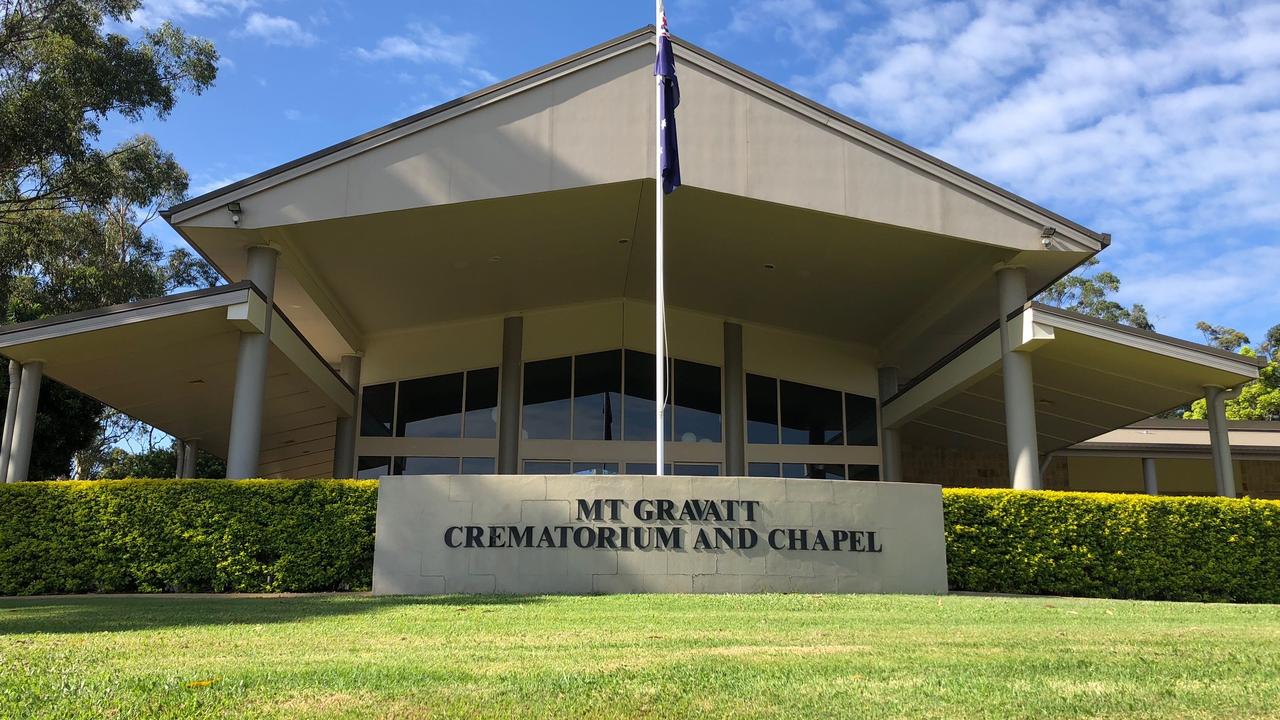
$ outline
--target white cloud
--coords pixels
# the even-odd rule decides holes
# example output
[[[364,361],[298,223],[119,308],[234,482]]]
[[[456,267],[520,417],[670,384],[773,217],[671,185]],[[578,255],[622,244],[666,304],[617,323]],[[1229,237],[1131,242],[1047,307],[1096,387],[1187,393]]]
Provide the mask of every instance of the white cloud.
[[[236,37],[256,38],[264,41],[268,44],[289,47],[302,47],[314,45],[318,39],[315,35],[306,30],[295,20],[281,16],[274,16],[259,12],[254,12],[249,15],[243,28],[235,33]]]
[[[142,7],[133,13],[129,24],[138,27],[153,27],[167,20],[176,21],[191,18],[209,18],[241,13],[254,4],[253,0],[147,0]]]
[[[407,34],[383,37],[373,49],[357,48],[355,52],[357,57],[365,61],[402,60],[417,63],[440,63],[455,66],[462,66],[468,64],[478,39],[470,33],[449,34],[432,24],[411,23],[407,28]]]
[[[787,41],[808,51],[816,51],[819,47],[823,36],[837,29],[842,24],[843,16],[841,12],[823,7],[815,0],[752,0],[734,5],[728,31],[733,34],[749,35],[766,33],[780,40]]]
[[[237,172],[226,175],[220,176],[213,176],[208,173],[198,176],[199,181],[189,188],[188,196],[193,198],[222,188],[250,176],[251,172]]]

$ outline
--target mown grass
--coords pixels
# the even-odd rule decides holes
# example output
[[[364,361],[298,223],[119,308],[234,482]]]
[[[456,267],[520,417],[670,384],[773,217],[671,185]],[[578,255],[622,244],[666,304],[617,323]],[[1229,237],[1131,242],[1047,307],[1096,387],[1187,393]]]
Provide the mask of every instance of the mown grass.
[[[583,717],[1152,718],[1262,718],[1280,715],[1280,607],[1032,598],[774,595],[770,596],[687,596],[374,598],[359,596],[271,598],[84,598],[0,600],[0,717],[108,718],[283,717]]]

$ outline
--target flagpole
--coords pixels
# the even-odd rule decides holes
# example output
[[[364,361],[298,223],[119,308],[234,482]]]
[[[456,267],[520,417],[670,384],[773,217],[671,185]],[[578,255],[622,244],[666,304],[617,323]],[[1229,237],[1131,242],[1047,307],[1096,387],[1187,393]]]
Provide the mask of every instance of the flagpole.
[[[663,77],[655,74],[655,247],[655,405],[656,413],[655,438],[656,458],[655,473],[659,476],[665,475],[665,441],[664,424],[666,396],[665,298],[664,275],[664,197],[662,171],[663,164],[662,151],[663,144],[662,129]],[[660,50],[660,40],[664,23],[663,0],[655,0],[655,56]]]

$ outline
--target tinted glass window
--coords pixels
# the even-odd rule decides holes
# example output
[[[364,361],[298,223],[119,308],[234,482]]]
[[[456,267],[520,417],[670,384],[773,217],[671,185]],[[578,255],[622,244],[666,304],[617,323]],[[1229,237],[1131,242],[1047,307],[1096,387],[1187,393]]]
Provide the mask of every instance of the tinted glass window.
[[[618,463],[602,462],[573,462],[571,471],[575,474],[585,474],[616,475],[618,471]]]
[[[880,479],[878,465],[867,465],[849,464],[847,477],[851,480],[857,480],[876,481]]]
[[[748,475],[752,477],[780,477],[780,463],[753,462],[748,464]]]
[[[621,399],[622,371],[622,354],[620,350],[576,356],[575,360],[574,383],[573,435],[575,439],[600,440],[610,440],[621,439],[622,404]]]
[[[845,479],[845,466],[842,464],[809,464],[807,477],[814,479]]]
[[[655,475],[656,463],[626,463],[626,470],[627,474],[638,475]],[[665,464],[667,474],[670,474],[672,470],[672,464]]]
[[[365,387],[362,392],[362,400],[360,430],[362,436],[371,437],[388,437],[392,436],[395,395],[395,382]]]
[[[673,475],[704,476],[720,476],[719,464],[713,464],[675,463],[673,470]]]
[[[461,474],[468,475],[489,475],[496,474],[496,465],[495,458],[485,457],[473,457],[469,458],[463,458],[461,464]]]
[[[526,363],[524,370],[524,397],[522,426],[525,436],[530,439],[570,439],[570,415],[572,372],[572,358],[560,358]]]
[[[396,457],[395,462],[395,475],[453,475],[458,474],[459,464],[459,458],[439,457]]]
[[[654,441],[655,412],[654,391],[655,358],[652,354],[629,350],[625,351],[624,405],[624,434],[626,440],[637,441]],[[669,440],[672,426],[672,415],[668,412],[665,417],[666,434]]]
[[[473,438],[495,438],[497,427],[498,368],[467,371],[466,376],[465,409],[463,429],[464,437]]]
[[[524,464],[524,470],[525,474],[543,474],[562,475],[571,473],[571,463],[567,461],[527,460]]]
[[[807,477],[807,466],[802,463],[782,463],[782,477],[787,478],[803,478]]]
[[[848,445],[865,446],[876,446],[878,442],[876,399],[854,394],[845,394],[845,405],[847,434],[846,439]]]
[[[463,373],[454,373],[447,375],[404,381],[400,383],[396,436],[401,437],[420,437],[453,438],[460,437],[461,431],[463,392]]]
[[[798,445],[819,445],[842,444],[843,413],[840,392],[783,380],[780,384],[780,408],[782,443]]]
[[[363,479],[375,479],[385,475],[391,475],[391,457],[367,456],[362,456],[358,458],[357,469],[357,477]]]
[[[777,383],[775,379],[747,373],[746,380],[747,443],[778,444],[778,420]]]
[[[674,360],[674,407],[675,440],[683,442],[721,442],[721,382],[720,369],[714,366],[683,360]]]

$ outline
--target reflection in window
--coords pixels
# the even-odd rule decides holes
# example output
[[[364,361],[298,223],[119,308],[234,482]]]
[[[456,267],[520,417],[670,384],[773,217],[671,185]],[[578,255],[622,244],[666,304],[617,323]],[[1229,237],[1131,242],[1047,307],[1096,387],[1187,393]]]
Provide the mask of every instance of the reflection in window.
[[[463,372],[405,381],[400,382],[396,437],[456,438],[461,435],[463,392]]]
[[[878,446],[877,409],[877,401],[873,398],[855,394],[845,393],[846,439],[848,445],[855,446]]]
[[[461,466],[461,474],[466,475],[491,475],[496,474],[496,463],[495,458],[489,457],[469,457],[462,459]]]
[[[626,464],[626,472],[630,475],[655,475],[656,463],[629,463]],[[673,468],[672,463],[665,463],[666,473],[671,475]]]
[[[746,374],[747,443],[774,444],[779,443],[777,383],[776,379],[750,374]]]
[[[621,439],[621,406],[622,352],[617,350],[576,356],[574,363],[573,438],[585,440],[608,440]]]
[[[524,463],[524,474],[533,474],[566,475],[571,473],[571,465],[569,461],[547,460],[526,460]]]
[[[618,463],[608,462],[574,462],[572,465],[572,474],[615,475],[618,473]]]
[[[363,389],[362,395],[360,429],[360,435],[367,437],[390,437],[392,433],[395,399],[395,383],[386,383],[378,385],[368,386]]]
[[[845,479],[845,466],[842,464],[809,464],[807,468],[807,477],[814,479]]]
[[[410,456],[408,457],[396,457],[395,462],[395,475],[457,475],[459,468],[459,457],[434,457]]]
[[[770,477],[774,478],[781,477],[780,463],[756,462],[752,462],[748,464],[748,476],[753,477]]]
[[[782,380],[780,384],[780,419],[782,444],[803,445],[830,445],[843,443],[843,417],[841,395],[838,391]]]
[[[499,373],[497,367],[468,371],[466,375],[465,404],[465,412],[463,426],[463,437],[472,438],[496,438],[497,424],[497,408]]]
[[[702,463],[675,463],[673,469],[673,474],[679,476],[720,476],[720,468],[719,464]]]
[[[391,457],[369,456],[362,456],[358,458],[357,467],[357,478],[364,479],[376,479],[383,476],[391,474]]]
[[[721,442],[721,384],[720,369],[714,366],[685,360],[674,360],[674,409],[675,439],[682,442]]]
[[[654,386],[656,364],[654,355],[628,349],[625,353],[624,402],[624,427],[625,439],[629,441],[653,441],[656,412]],[[670,439],[672,424],[671,414],[667,413],[664,420],[666,439]]]
[[[781,477],[788,478],[803,478],[807,477],[807,466],[803,463],[782,463],[782,472]]]
[[[570,412],[572,377],[572,358],[565,357],[526,363],[524,369],[523,431],[526,438],[533,439],[570,439]]]
[[[874,465],[849,464],[847,477],[851,480],[878,481],[880,478],[879,465]]]

